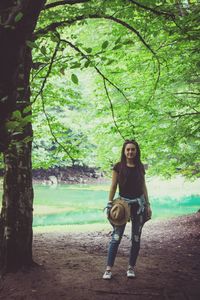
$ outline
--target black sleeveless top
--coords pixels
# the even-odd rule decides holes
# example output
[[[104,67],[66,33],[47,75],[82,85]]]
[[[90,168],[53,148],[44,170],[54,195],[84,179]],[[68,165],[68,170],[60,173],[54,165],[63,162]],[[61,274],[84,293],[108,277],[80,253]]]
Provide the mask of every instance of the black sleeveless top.
[[[141,196],[143,193],[143,184],[141,181],[139,172],[137,168],[135,167],[130,167],[126,166],[125,173],[126,175],[123,181],[123,183],[120,183],[118,179],[119,187],[119,194],[122,198],[123,197],[131,199]],[[116,164],[115,164],[113,168],[113,170],[117,172],[119,177],[120,167],[120,162]],[[142,170],[144,173],[145,174],[144,166],[142,164]]]

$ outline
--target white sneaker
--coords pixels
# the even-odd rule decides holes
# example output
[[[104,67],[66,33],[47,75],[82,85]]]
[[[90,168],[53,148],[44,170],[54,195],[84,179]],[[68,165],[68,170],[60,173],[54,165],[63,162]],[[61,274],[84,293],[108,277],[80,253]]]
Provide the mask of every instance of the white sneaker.
[[[127,271],[127,277],[130,278],[134,278],[136,276],[134,271],[133,268],[129,268]]]
[[[108,270],[106,270],[105,273],[104,273],[102,278],[106,280],[110,280],[112,277],[112,272]]]

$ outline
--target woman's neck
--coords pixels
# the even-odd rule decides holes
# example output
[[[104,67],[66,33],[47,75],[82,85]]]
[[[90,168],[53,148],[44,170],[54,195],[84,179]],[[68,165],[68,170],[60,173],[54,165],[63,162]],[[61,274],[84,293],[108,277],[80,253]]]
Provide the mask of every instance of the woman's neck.
[[[135,165],[133,159],[128,159],[127,157],[126,161],[126,165],[132,167],[136,166]]]

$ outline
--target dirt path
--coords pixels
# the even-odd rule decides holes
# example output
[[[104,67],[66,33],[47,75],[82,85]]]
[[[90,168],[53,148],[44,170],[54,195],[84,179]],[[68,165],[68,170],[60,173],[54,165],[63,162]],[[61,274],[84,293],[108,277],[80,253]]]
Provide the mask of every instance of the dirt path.
[[[104,269],[108,243],[110,238],[110,234],[105,232],[85,233],[73,233],[60,234],[56,233],[36,234],[34,237],[34,255],[35,261],[42,265],[28,272],[19,272],[15,274],[9,274],[0,281],[0,299],[8,300],[13,299],[35,299],[98,300],[128,300],[132,299],[137,300],[158,300],[162,299],[166,300],[170,299],[177,300],[200,300],[200,212],[196,214],[180,217],[167,221],[151,221],[146,223],[143,229],[143,235],[140,254],[136,270],[137,279],[127,279],[125,274],[127,265],[129,246],[129,230],[128,226],[121,244],[113,272],[114,278],[110,281],[101,280]]]

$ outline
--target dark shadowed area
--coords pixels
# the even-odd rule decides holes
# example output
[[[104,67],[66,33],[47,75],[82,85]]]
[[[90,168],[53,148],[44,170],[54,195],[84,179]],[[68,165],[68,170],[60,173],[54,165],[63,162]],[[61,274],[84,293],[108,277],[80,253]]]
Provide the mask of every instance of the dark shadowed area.
[[[188,215],[168,220],[153,220],[146,223],[143,229],[143,237],[141,247],[141,251],[136,269],[137,278],[131,280],[126,278],[126,271],[129,248],[129,225],[128,225],[120,247],[115,266],[113,270],[113,279],[110,281],[103,281],[102,274],[104,270],[108,243],[110,238],[110,232],[78,233],[39,233],[35,234],[33,243],[34,259],[41,266],[33,268],[31,271],[26,271],[13,274],[9,274],[0,280],[0,299],[8,300],[13,299],[65,299],[69,300],[108,299],[116,300],[120,299],[165,300],[171,299],[182,300],[200,300],[200,254],[199,250],[200,242],[200,213]]]

